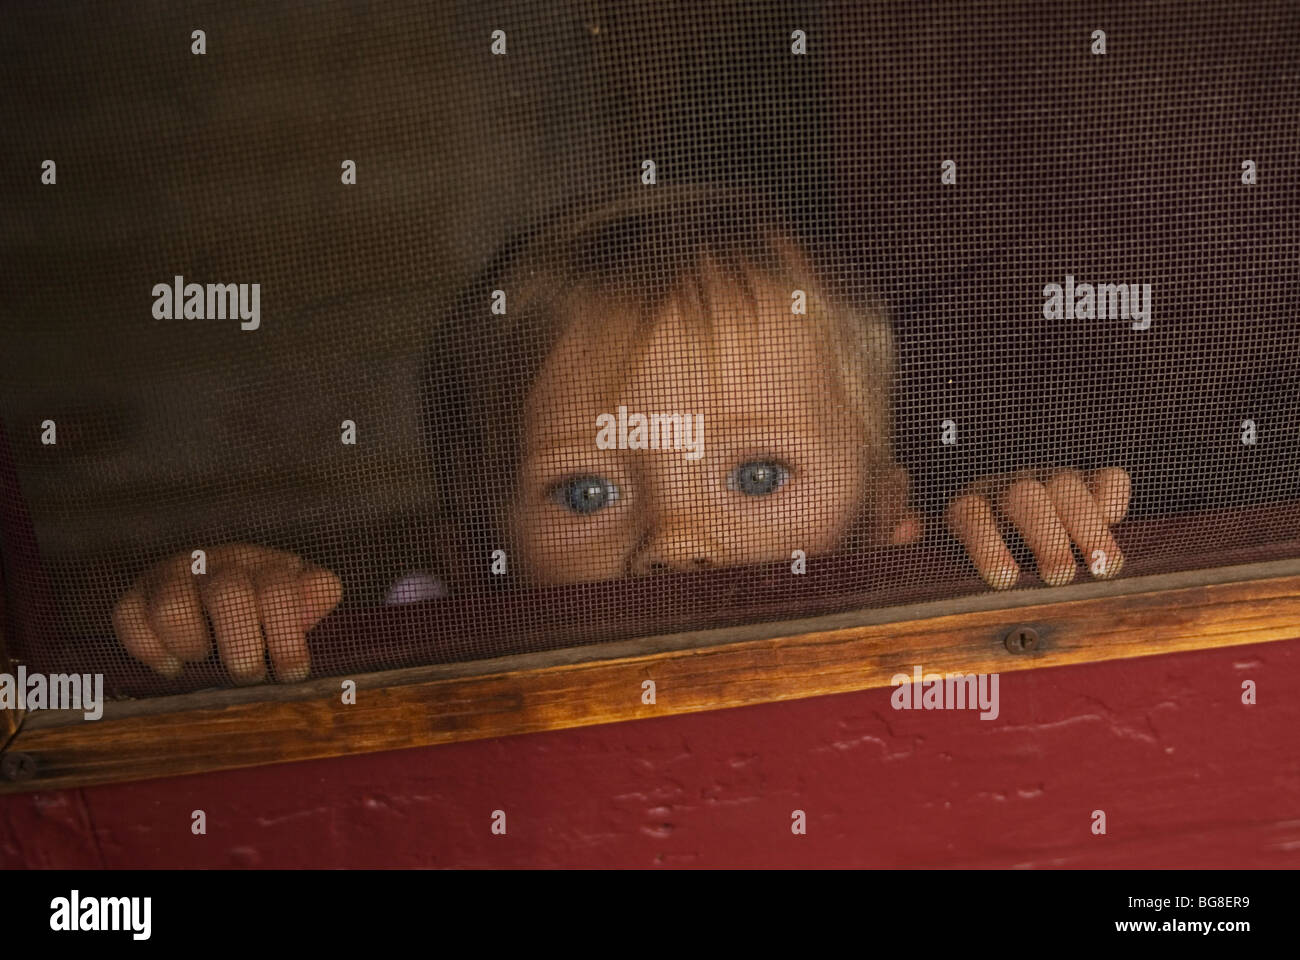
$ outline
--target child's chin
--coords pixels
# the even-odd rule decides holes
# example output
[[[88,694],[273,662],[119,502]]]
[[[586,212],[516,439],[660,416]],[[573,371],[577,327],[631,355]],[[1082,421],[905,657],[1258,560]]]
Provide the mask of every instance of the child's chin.
[[[696,568],[676,567],[661,569],[629,569],[620,565],[572,567],[566,567],[558,563],[548,565],[543,562],[521,566],[520,579],[524,585],[532,587],[552,587],[634,580],[641,581],[656,577],[711,573],[729,569],[764,566],[776,563],[789,564],[792,556],[790,551],[773,551],[769,550],[746,556],[731,557]],[[806,556],[819,555],[833,551],[817,546],[805,550]]]
[[[579,584],[605,582],[625,579],[633,575],[619,568],[565,568],[558,565],[527,568],[521,571],[521,580],[524,585],[535,587],[545,587],[568,586]]]

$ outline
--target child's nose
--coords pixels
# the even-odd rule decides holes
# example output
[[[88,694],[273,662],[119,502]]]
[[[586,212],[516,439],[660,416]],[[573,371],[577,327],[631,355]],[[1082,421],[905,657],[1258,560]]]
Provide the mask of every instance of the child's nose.
[[[642,575],[707,568],[716,564],[716,554],[706,538],[702,536],[699,524],[676,523],[664,526],[652,532],[631,559],[629,566],[631,575]]]

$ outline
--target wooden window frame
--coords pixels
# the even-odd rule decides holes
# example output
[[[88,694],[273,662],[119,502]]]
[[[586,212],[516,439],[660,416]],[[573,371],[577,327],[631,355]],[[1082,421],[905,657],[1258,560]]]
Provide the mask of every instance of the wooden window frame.
[[[39,711],[1,721],[11,723],[0,794],[110,783],[432,745],[875,689],[920,665],[928,672],[996,673],[1300,638],[1300,557],[1200,570],[998,593],[770,623],[679,633],[482,660],[300,682],[105,703],[102,719],[88,722],[76,711]],[[1033,628],[1039,640],[1035,649],[1013,653],[1006,636],[1022,627]],[[341,681],[356,680],[356,704],[342,704]],[[656,703],[642,703],[642,683],[649,678],[656,683]]]

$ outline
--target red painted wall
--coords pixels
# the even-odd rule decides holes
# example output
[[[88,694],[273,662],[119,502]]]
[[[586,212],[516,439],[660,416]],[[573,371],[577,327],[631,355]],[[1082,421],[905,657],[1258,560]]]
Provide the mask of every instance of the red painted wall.
[[[0,798],[0,865],[8,867],[553,867],[975,867],[1296,867],[1300,858],[1300,640],[1002,675],[1000,718],[981,722],[974,713],[893,711],[889,689],[584,729],[132,784]],[[491,835],[488,818],[497,808],[507,811],[508,836]],[[208,835],[190,834],[190,811],[207,811]],[[793,809],[808,811],[808,835],[790,834]],[[1108,835],[1089,832],[1094,808],[1107,812]],[[1257,682],[1258,705],[1241,705],[1241,682]]]

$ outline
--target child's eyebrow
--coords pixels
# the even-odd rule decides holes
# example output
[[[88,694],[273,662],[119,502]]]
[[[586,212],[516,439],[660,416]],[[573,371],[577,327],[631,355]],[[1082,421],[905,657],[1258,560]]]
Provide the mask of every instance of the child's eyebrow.
[[[730,426],[750,426],[766,428],[784,426],[789,422],[788,418],[776,416],[771,417],[762,415],[748,409],[742,412],[734,414],[725,414],[711,418]]]
[[[550,446],[544,446],[536,452],[526,456],[523,462],[526,467],[548,473],[570,471],[589,464],[610,463],[627,451],[597,449],[593,444],[565,444]]]

